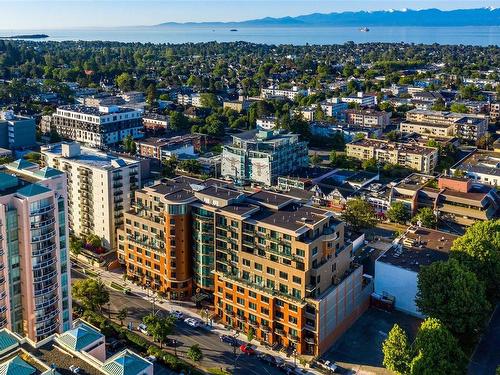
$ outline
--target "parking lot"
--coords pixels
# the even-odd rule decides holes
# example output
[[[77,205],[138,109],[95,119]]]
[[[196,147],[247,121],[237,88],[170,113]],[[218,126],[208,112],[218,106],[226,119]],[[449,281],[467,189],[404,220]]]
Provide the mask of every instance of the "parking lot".
[[[388,312],[377,309],[369,308],[357,321],[334,345],[323,357],[340,364],[343,367],[358,370],[364,369],[371,372],[383,374],[389,372],[382,368],[383,355],[381,350],[382,344],[391,328],[396,323],[405,329],[412,341],[422,320],[396,311],[392,312]]]

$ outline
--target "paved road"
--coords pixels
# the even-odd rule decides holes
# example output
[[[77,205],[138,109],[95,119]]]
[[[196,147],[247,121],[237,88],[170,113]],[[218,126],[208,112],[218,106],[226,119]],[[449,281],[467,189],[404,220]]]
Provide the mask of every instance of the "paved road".
[[[170,337],[177,340],[181,345],[177,348],[177,353],[180,357],[184,357],[189,347],[194,344],[198,344],[202,350],[204,357],[201,364],[206,368],[218,368],[231,369],[233,374],[243,374],[266,375],[283,374],[278,369],[262,363],[254,357],[241,354],[239,348],[236,348],[236,355],[233,351],[233,348],[226,344],[220,342],[218,335],[202,328],[193,328],[189,326],[182,321],[179,321],[176,326],[175,333]],[[110,289],[110,309],[113,318],[117,311],[126,306],[128,309],[128,317],[125,322],[133,321],[135,328],[141,322],[143,317],[152,312],[153,304],[136,295],[124,295],[123,293]],[[72,269],[72,279],[79,279],[87,277],[75,269]],[[165,310],[162,304],[157,304],[155,308]],[[245,341],[245,337],[241,337],[241,342]],[[167,350],[173,352],[173,348],[167,348]]]

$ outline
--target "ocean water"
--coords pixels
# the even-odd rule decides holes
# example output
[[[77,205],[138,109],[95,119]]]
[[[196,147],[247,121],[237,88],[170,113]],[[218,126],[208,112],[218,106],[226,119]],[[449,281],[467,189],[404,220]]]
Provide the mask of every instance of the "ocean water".
[[[359,43],[370,42],[402,42],[420,44],[429,44],[436,43],[440,44],[489,45],[500,45],[500,26],[484,27],[370,27],[370,32],[361,32],[358,28],[344,27],[241,27],[236,31],[231,31],[231,26],[209,26],[184,25],[180,26],[142,27],[102,28],[63,29],[53,30],[0,30],[0,36],[5,36],[22,34],[45,33],[51,37],[43,40],[62,41],[68,40],[136,42],[151,43],[167,43],[206,42],[211,41],[226,42],[243,41],[266,44],[291,44],[295,45],[316,44],[342,44],[348,41]]]

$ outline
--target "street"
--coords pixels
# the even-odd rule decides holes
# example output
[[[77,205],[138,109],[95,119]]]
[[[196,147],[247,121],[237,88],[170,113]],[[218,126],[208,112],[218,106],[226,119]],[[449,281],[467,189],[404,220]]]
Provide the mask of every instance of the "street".
[[[236,355],[233,351],[233,347],[221,342],[217,333],[211,332],[204,328],[193,328],[189,326],[180,319],[176,325],[175,332],[169,337],[178,340],[177,354],[181,357],[185,357],[189,347],[195,344],[199,345],[203,353],[203,358],[200,364],[205,368],[220,368],[231,370],[233,374],[253,374],[260,375],[265,374],[269,375],[278,374],[283,374],[280,370],[263,363],[254,356],[249,356],[241,353],[240,349],[236,347]],[[128,310],[128,316],[124,323],[132,322],[135,328],[141,322],[143,317],[152,312],[153,304],[134,294],[130,295],[126,295],[122,292],[109,289],[110,293],[110,305],[111,317],[115,319],[117,312],[125,306]],[[81,279],[89,276],[87,276],[77,269],[72,269],[72,276],[73,280]],[[161,304],[157,303],[155,308],[167,311],[166,303]],[[246,342],[246,337],[237,337],[241,343]],[[167,351],[174,353],[174,348],[166,348]],[[149,339],[149,337],[142,335]]]

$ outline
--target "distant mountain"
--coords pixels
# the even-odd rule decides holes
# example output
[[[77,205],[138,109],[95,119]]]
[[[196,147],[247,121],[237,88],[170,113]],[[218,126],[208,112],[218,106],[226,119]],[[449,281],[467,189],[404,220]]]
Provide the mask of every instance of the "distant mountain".
[[[492,8],[479,8],[477,9],[464,9],[445,11],[437,9],[415,10],[406,9],[402,10],[372,11],[374,12],[364,11],[322,14],[318,13],[294,17],[273,18],[269,17],[238,22],[223,22],[179,23],[171,22],[163,23],[156,26],[190,25],[211,26],[275,26],[288,26],[301,27],[324,26],[364,27],[377,26],[480,26],[500,26],[500,9]]]

